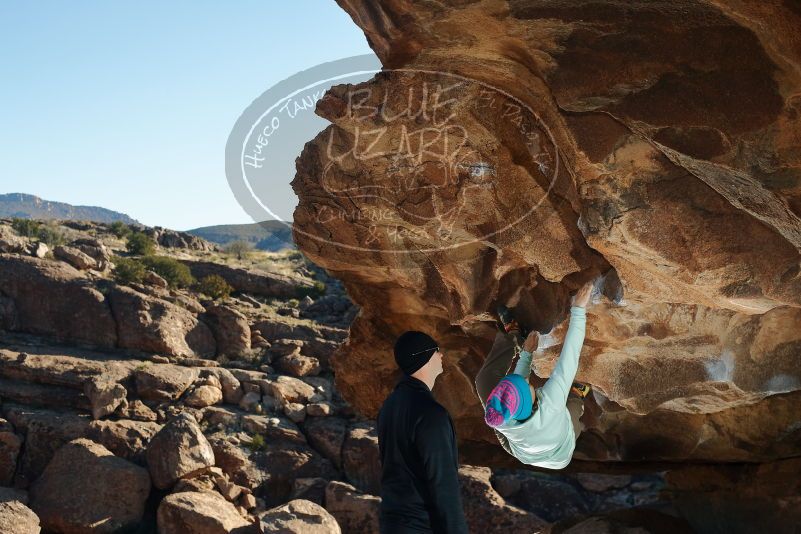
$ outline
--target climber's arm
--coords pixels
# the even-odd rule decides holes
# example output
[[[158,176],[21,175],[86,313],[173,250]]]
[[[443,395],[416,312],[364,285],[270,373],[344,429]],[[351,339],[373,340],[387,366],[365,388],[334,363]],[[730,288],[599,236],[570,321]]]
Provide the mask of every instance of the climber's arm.
[[[560,356],[551,375],[543,387],[544,396],[562,405],[566,403],[568,395],[577,371],[580,353],[585,335],[586,316],[584,307],[572,306],[570,312],[570,322]]]

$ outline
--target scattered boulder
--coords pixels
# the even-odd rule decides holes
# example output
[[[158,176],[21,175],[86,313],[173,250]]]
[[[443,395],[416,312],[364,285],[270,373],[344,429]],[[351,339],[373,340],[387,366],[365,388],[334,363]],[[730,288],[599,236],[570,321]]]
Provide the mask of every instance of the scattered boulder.
[[[162,277],[153,271],[147,270],[142,281],[146,284],[159,288],[163,289],[167,289],[169,285],[167,281]]]
[[[118,347],[179,356],[188,356],[204,358],[215,356],[215,340],[208,326],[200,321],[189,311],[169,302],[140,293],[129,287],[116,285],[109,294],[111,308],[118,327]]]
[[[258,532],[255,526],[248,521],[242,516],[234,505],[217,493],[209,492],[183,492],[170,494],[161,501],[157,513],[157,521],[159,534],[254,534]]]
[[[319,374],[321,369],[319,361],[315,358],[298,354],[293,354],[277,359],[274,363],[275,368],[279,371],[296,377],[311,376]]]
[[[99,347],[111,348],[117,344],[117,324],[102,293],[88,284],[86,275],[69,264],[31,257],[6,254],[0,254],[0,292],[14,301],[18,328],[22,331],[34,334],[49,336],[57,340],[83,343]],[[74,312],[81,309],[81,313]]]
[[[331,415],[334,411],[332,404],[327,402],[319,402],[307,405],[306,410],[308,415],[314,417],[323,417]]]
[[[126,459],[139,465],[146,465],[145,455],[148,444],[154,435],[163,427],[159,424],[154,422],[147,422],[121,419],[116,421],[102,420],[91,421],[88,426],[86,437],[97,443],[101,444],[117,456]]]
[[[255,491],[268,479],[268,475],[255,464],[250,458],[251,452],[224,439],[217,438],[210,441],[214,452],[217,465],[229,478],[233,482],[250,490]]]
[[[26,488],[40,476],[55,454],[63,445],[73,440],[84,437],[90,421],[88,416],[67,411],[58,411],[4,404],[3,408],[5,417],[11,422],[18,433],[24,434],[25,438],[21,457],[18,461],[14,484],[17,488]]]
[[[25,253],[29,243],[28,239],[18,235],[16,233],[12,228],[6,225],[0,225],[0,253]]]
[[[77,439],[61,447],[31,489],[31,507],[39,517],[45,529],[60,532],[83,532],[112,533],[137,524],[142,517],[146,500],[150,492],[150,478],[146,469],[113,455],[108,449],[87,439]]]
[[[341,529],[335,518],[319,505],[307,500],[297,499],[291,501],[284,505],[272,509],[262,514],[260,518],[261,532],[265,534],[271,533],[282,534],[341,534]]]
[[[93,258],[79,250],[79,249],[67,246],[56,246],[54,250],[54,256],[59,259],[68,263],[79,270],[97,269],[97,263]]]
[[[342,448],[342,462],[344,471],[348,479],[355,487],[364,492],[374,495],[380,495],[380,480],[381,472],[377,433],[373,421],[355,424],[348,432]]]
[[[10,486],[12,485],[19,455],[23,441],[22,437],[16,434],[12,425],[4,419],[0,418],[0,486]]]
[[[108,268],[111,263],[111,254],[109,250],[100,240],[93,238],[78,238],[70,244],[85,254],[93,258],[96,263],[96,269],[102,271]]]
[[[296,402],[305,404],[314,396],[315,392],[314,388],[306,383],[296,378],[284,376],[279,376],[278,378],[269,382],[268,389],[268,393],[275,397],[279,402],[284,403]]]
[[[0,499],[0,531],[4,534],[40,534],[41,530],[40,525],[40,521],[36,514],[22,502],[18,500],[10,500]]]
[[[121,405],[117,410],[116,415],[123,419],[129,419],[147,422],[154,422],[158,420],[158,415],[138,398],[127,403],[127,405]]]
[[[325,492],[329,481],[325,479],[316,477],[310,478],[297,478],[293,483],[292,491],[290,495],[290,499],[302,499],[310,501],[320,505],[324,507],[325,501]]]
[[[233,404],[237,404],[244,393],[239,380],[234,375],[230,370],[222,368],[205,368],[200,371],[200,377],[214,376],[220,383],[223,394],[223,399],[226,403]]]
[[[201,408],[217,404],[223,400],[223,394],[221,388],[210,385],[201,385],[193,390],[185,399],[185,403],[190,406]]]
[[[198,369],[169,364],[148,364],[135,369],[134,375],[137,393],[143,400],[166,401],[175,400],[181,396],[198,377],[199,373]]]
[[[150,441],[146,453],[147,462],[154,485],[160,489],[170,489],[178,479],[214,465],[215,461],[214,453],[211,446],[202,432],[194,417],[186,413],[180,413],[166,424]]]
[[[338,469],[342,469],[342,448],[345,441],[347,430],[347,422],[343,419],[336,417],[328,417],[324,418],[310,418],[305,421],[304,428],[307,438],[310,444],[325,457],[329,459]]]
[[[296,297],[299,286],[312,288],[312,283],[302,278],[295,278],[280,274],[253,269],[248,269],[211,262],[186,260],[182,260],[190,269],[194,278],[201,279],[208,275],[215,274],[220,276],[237,291],[250,293],[257,295],[287,299]]]
[[[39,258],[45,258],[50,249],[45,243],[38,241],[29,243],[26,250],[32,256]]]
[[[538,532],[546,529],[548,523],[537,516],[521,509],[507,504],[490,483],[491,471],[489,467],[477,467],[464,465],[459,468],[459,475],[463,507],[470,532],[491,532],[496,529],[498,524],[503,524],[505,529],[512,531],[529,532]]]
[[[352,534],[374,534],[379,532],[380,497],[362,494],[351,485],[337,481],[331,481],[326,488],[326,510],[334,516],[343,531]]]
[[[306,408],[303,404],[297,403],[288,403],[284,405],[284,412],[289,419],[296,423],[300,423],[304,421],[306,416]]]
[[[127,391],[124,386],[112,379],[106,376],[97,376],[92,378],[84,383],[84,393],[91,403],[92,414],[94,419],[99,419],[115,412],[123,404],[127,405]]]
[[[211,328],[217,344],[217,353],[224,355],[238,355],[251,348],[250,328],[247,318],[240,312],[227,304],[212,304],[206,307],[206,313],[202,318]]]

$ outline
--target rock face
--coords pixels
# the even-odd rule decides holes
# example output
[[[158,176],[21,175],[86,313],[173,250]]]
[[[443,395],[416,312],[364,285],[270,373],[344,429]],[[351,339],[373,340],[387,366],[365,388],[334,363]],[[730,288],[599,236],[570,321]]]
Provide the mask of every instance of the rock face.
[[[89,285],[86,275],[65,263],[30,257],[0,254],[0,292],[13,301],[16,314],[16,324],[25,332],[47,335],[59,340],[81,342],[102,347],[114,347],[117,341],[116,324],[104,295]]]
[[[173,355],[208,357],[214,356],[216,348],[214,338],[208,326],[198,320],[195,315],[172,303],[142,294],[128,287],[118,286],[112,290],[110,297],[111,308],[119,326],[118,346],[122,348],[130,348],[153,352],[160,352]]]
[[[310,259],[341,280],[361,310],[334,362],[340,392],[360,411],[373,417],[394,383],[393,342],[409,328],[429,332],[446,352],[445,371],[434,392],[454,417],[462,441],[499,448],[484,422],[472,382],[496,334],[490,313],[501,303],[514,306],[521,320],[546,335],[534,372],[549,376],[566,328],[571,293],[587,280],[597,279],[599,292],[589,310],[578,379],[592,384],[595,392],[574,458],[607,461],[678,460],[768,460],[801,454],[796,405],[801,395],[801,183],[800,166],[801,92],[801,12],[791,2],[762,4],[712,0],[680,5],[669,2],[576,4],[554,0],[499,3],[342,0],[338,3],[362,29],[386,70],[366,83],[334,86],[317,104],[316,113],[333,123],[303,148],[292,185],[300,200],[294,215],[296,244]]]
[[[149,442],[146,453],[146,458],[154,486],[160,489],[168,489],[180,478],[214,465],[215,457],[211,446],[192,416],[187,413],[182,412],[165,425]]]
[[[293,298],[297,296],[298,286],[312,288],[311,283],[307,281],[293,278],[281,274],[258,270],[234,267],[212,262],[185,260],[184,262],[190,269],[194,277],[198,279],[214,274],[218,275],[225,279],[235,290],[268,297],[285,298]]]
[[[88,532],[111,533],[136,525],[141,519],[150,489],[150,479],[147,470],[115,456],[106,448],[87,439],[77,439],[59,449],[31,490],[31,507],[41,520],[44,529],[66,533]]]

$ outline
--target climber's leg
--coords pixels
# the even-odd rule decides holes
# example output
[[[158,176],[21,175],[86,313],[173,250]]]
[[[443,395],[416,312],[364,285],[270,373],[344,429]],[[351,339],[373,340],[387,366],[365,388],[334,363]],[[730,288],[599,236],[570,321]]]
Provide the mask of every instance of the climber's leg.
[[[580,418],[584,411],[583,399],[575,397],[569,397],[566,406],[571,418],[571,420],[576,438],[577,438],[584,428],[584,424],[580,422]]]
[[[477,393],[481,401],[483,408],[487,398],[493,389],[503,377],[507,375],[510,367],[515,355],[515,349],[514,334],[497,332],[492,348],[485,360],[483,365],[477,374],[475,382]]]

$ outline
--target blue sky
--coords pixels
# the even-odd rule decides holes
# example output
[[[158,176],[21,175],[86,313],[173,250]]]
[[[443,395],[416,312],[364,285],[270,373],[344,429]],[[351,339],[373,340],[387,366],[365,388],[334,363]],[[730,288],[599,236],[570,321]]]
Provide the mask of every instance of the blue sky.
[[[54,1],[0,0],[0,193],[21,192],[71,204],[96,205],[126,213],[145,224],[184,229],[215,224],[252,222],[231,194],[224,173],[224,148],[230,130],[244,109],[273,84],[318,63],[371,52],[362,32],[333,0],[141,1]]]

